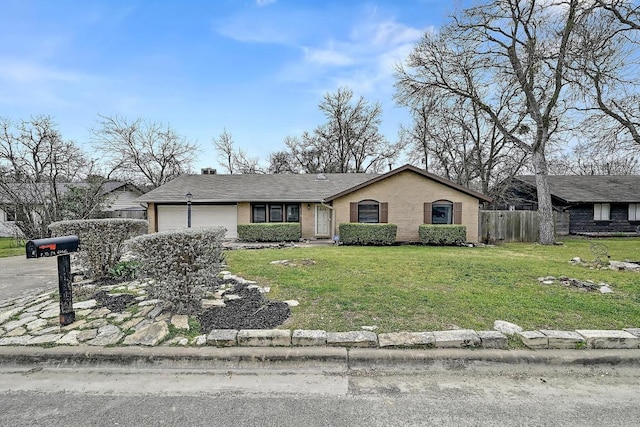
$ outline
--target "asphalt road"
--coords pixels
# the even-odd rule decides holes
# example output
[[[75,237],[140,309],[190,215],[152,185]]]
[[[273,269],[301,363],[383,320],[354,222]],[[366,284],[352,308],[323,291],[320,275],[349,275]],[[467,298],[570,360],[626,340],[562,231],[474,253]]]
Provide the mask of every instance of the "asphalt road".
[[[11,299],[36,290],[56,289],[58,285],[57,270],[57,262],[55,257],[50,258],[28,259],[24,256],[17,256],[0,258],[0,301]]]
[[[238,425],[243,426],[422,426],[426,425],[465,426],[623,426],[635,424],[640,416],[640,375],[636,367],[556,367],[501,364],[470,369],[423,369],[410,372],[365,370],[345,372],[319,369],[311,367],[280,371],[265,369],[252,370],[178,369],[165,367],[161,369],[110,367],[30,368],[26,366],[0,366],[0,425],[23,426],[57,425],[78,426]]]

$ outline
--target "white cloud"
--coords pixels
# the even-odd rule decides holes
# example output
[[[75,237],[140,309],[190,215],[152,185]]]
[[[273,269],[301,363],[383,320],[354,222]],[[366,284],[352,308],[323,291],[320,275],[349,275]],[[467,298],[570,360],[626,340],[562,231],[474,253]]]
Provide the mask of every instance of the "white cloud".
[[[34,63],[17,60],[0,60],[0,79],[10,83],[21,84],[37,84],[51,81],[66,82],[74,82],[86,78],[83,75],[75,72],[60,70]]]
[[[365,20],[352,26],[347,36],[340,40],[323,40],[301,47],[302,55],[297,62],[288,64],[281,70],[280,78],[287,81],[319,83],[322,87],[320,91],[334,90],[337,86],[350,86],[356,93],[363,94],[379,93],[382,87],[384,91],[392,91],[394,66],[404,61],[424,32],[433,30],[410,27],[391,18],[379,20],[373,13]]]
[[[331,48],[325,49],[319,49],[304,47],[301,49],[303,49],[305,56],[304,60],[313,64],[331,66],[345,66],[353,64],[355,60],[349,55]]]

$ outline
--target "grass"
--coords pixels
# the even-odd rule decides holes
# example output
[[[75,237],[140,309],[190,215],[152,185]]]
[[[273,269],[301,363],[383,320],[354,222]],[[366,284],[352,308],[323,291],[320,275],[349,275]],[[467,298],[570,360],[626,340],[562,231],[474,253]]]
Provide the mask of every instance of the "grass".
[[[334,246],[255,251],[251,250],[228,251],[225,259],[233,273],[271,287],[270,300],[296,299],[301,305],[292,309],[292,317],[281,327],[336,331],[359,330],[364,325],[378,325],[377,332],[439,330],[455,326],[478,330],[493,329],[493,322],[498,319],[514,322],[526,329],[620,329],[626,327],[640,327],[640,274],[592,269],[570,264],[569,260],[577,256],[587,261],[594,259],[589,242],[582,239],[572,239],[559,246],[543,246],[535,244],[508,244],[485,248],[411,246],[377,247]],[[614,294],[589,293],[559,285],[541,285],[537,279],[543,276],[562,276],[609,283]],[[607,245],[612,260],[640,260],[640,239],[609,239],[597,241]],[[295,260],[312,259],[317,264],[292,267],[268,264],[281,259]]]
[[[0,257],[8,257],[12,256],[25,255],[25,241],[18,241],[14,238],[10,237],[0,237]]]

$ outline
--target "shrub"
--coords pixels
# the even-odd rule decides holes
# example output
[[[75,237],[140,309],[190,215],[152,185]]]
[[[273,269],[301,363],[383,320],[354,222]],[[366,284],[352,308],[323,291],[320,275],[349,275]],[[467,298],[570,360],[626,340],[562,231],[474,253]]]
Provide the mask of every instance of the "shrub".
[[[128,242],[128,247],[132,253],[132,258],[138,262],[138,277],[154,278],[154,283],[147,288],[150,296],[164,301],[178,314],[196,314],[200,309],[201,300],[206,287],[214,282],[218,273],[222,270],[224,257],[222,244],[226,230],[223,226],[213,228],[200,228],[149,234],[137,237]]]
[[[301,232],[300,223],[255,223],[251,224],[238,224],[237,228],[239,240],[251,242],[271,242],[298,241],[301,236]]]
[[[460,245],[466,242],[466,227],[458,225],[436,225],[424,224],[419,226],[419,236],[421,244],[430,245]]]
[[[350,245],[391,245],[396,243],[397,224],[376,224],[354,223],[343,223],[339,225],[340,240],[343,244]]]
[[[133,237],[146,233],[148,229],[148,223],[144,220],[114,218],[114,219],[72,220],[52,223],[49,228],[54,236],[77,235],[79,239],[80,249],[76,259],[79,264],[79,268],[88,276],[95,279],[109,277],[109,271],[115,267],[121,259],[124,252],[124,242]]]
[[[127,280],[131,280],[136,278],[138,266],[138,261],[120,261],[112,268],[109,271],[110,276],[116,279]]]

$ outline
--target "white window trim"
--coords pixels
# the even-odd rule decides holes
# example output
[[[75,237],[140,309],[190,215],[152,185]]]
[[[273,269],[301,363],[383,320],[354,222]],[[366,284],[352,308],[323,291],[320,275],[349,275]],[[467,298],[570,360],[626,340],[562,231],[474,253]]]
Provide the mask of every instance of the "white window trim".
[[[640,203],[630,203],[628,209],[628,220],[631,221],[640,221]]]
[[[608,203],[597,203],[595,204],[594,205],[594,220],[597,221],[610,221],[610,204]]]

